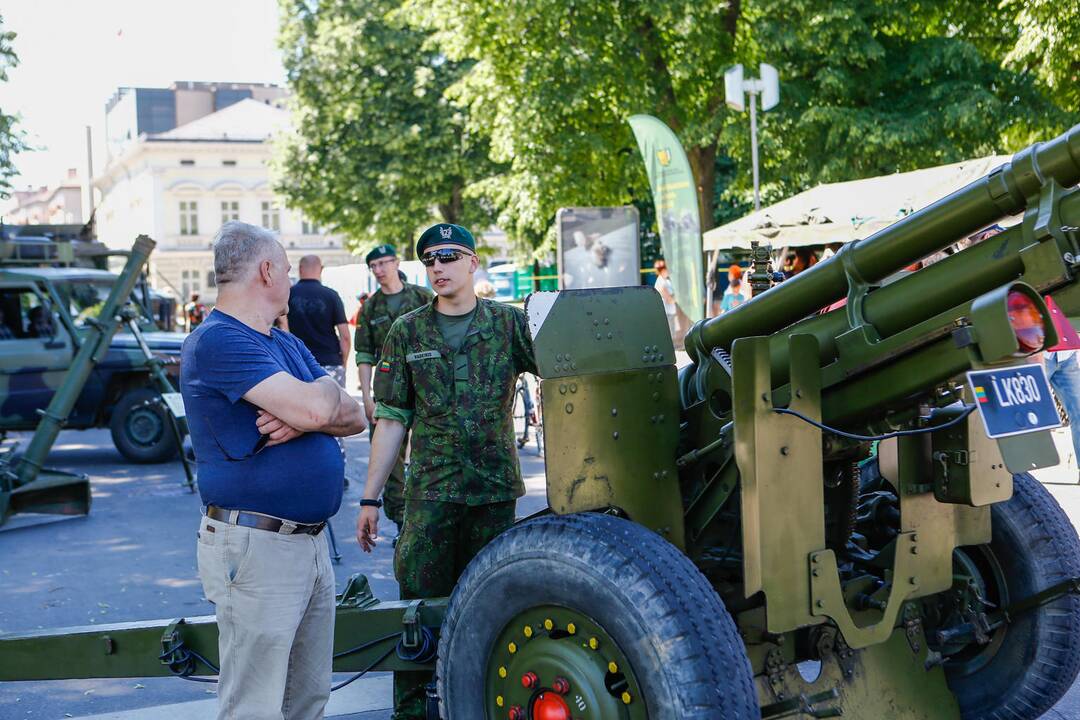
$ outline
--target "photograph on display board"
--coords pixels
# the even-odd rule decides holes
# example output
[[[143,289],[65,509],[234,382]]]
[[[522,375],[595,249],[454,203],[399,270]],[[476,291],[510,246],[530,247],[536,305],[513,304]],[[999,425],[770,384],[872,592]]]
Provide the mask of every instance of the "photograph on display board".
[[[635,207],[614,207],[610,208],[561,208],[557,214],[559,272],[561,289],[575,289],[640,285],[639,256],[639,217]]]

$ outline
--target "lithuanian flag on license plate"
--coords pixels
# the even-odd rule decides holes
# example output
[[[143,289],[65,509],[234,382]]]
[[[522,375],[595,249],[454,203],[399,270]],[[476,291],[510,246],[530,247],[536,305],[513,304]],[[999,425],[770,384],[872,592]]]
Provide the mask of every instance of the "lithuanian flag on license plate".
[[[986,403],[989,401],[986,393],[984,387],[980,386],[975,386],[974,391],[977,399],[979,403]]]

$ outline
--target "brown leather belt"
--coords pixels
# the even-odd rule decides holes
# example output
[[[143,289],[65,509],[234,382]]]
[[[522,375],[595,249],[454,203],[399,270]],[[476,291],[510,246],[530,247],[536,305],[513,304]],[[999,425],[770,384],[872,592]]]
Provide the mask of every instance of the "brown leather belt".
[[[229,510],[209,505],[206,512],[207,517],[221,522],[284,534],[299,534],[318,535],[327,523],[304,524],[251,512]]]

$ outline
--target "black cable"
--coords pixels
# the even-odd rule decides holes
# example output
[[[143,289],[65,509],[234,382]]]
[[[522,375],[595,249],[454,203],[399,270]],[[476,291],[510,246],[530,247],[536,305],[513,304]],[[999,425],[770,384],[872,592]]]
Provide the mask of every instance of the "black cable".
[[[331,692],[336,691],[345,687],[363,676],[377,665],[387,658],[396,648],[396,644],[395,647],[390,648],[381,656],[374,661],[366,668],[339,684],[331,687]]]
[[[826,432],[857,441],[879,441],[896,437],[917,435],[948,428],[957,424],[966,418],[976,409],[976,405],[966,405],[961,415],[943,424],[929,427],[910,430],[901,430],[881,435],[869,436],[850,433],[822,424],[796,411],[784,408],[773,408],[774,412],[794,416]]]
[[[335,660],[367,649],[393,638],[399,638],[402,634],[398,632],[379,638],[375,639],[353,648],[336,653],[332,656]]]
[[[177,647],[166,651],[159,655],[159,659],[163,661],[170,656],[174,656],[178,653],[182,654],[179,659],[175,659],[167,663],[170,670],[175,677],[194,682],[209,683],[218,683],[218,679],[191,677],[195,670],[195,664],[191,664],[190,672],[178,671],[173,669],[173,665],[186,666],[194,658],[200,661],[216,674],[220,673],[220,669],[202,655],[181,645]]]
[[[399,642],[396,648],[398,658],[404,661],[425,664],[435,659],[437,651],[437,641],[431,629],[423,625],[420,629],[421,638],[418,647],[414,649],[409,649],[404,646],[404,636]]]

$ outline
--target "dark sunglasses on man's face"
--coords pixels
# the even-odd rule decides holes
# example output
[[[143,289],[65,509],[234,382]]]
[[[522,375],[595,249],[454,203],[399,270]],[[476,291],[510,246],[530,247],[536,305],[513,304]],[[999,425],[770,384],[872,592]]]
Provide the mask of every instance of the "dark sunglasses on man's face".
[[[471,254],[455,250],[445,249],[433,251],[423,254],[419,259],[425,267],[433,267],[437,261],[441,264],[449,264],[457,261],[463,257],[470,256]]]

